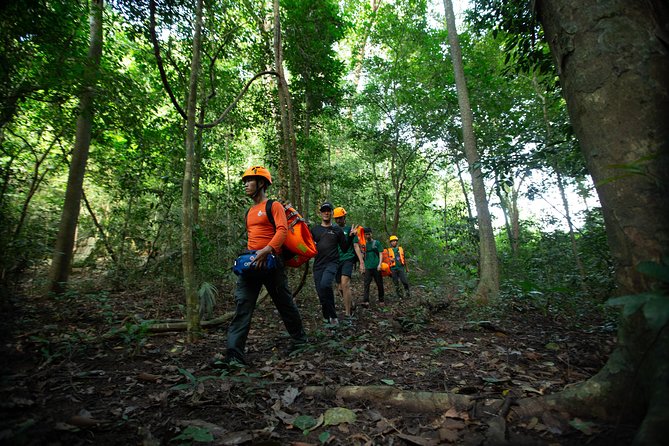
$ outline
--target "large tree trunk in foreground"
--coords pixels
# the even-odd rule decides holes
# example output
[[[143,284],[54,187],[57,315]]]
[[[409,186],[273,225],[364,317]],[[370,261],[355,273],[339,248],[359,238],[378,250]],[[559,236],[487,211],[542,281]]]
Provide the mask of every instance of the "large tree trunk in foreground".
[[[495,297],[499,291],[499,271],[495,241],[490,212],[478,155],[473,125],[473,115],[463,68],[462,58],[451,0],[444,0],[444,4],[450,48],[454,70],[459,107],[461,114],[464,145],[464,150],[472,180],[472,186],[477,214],[480,239],[479,254],[479,283],[476,290],[477,300],[486,303],[490,297]]]
[[[76,229],[79,216],[83,181],[89,152],[94,109],[95,86],[98,75],[103,43],[103,0],[93,0],[90,5],[90,43],[87,62],[84,68],[82,85],[81,89],[75,143],[71,160],[62,215],[49,276],[50,290],[57,293],[63,292],[68,279],[72,260]]]
[[[645,260],[659,260],[669,245],[669,220],[665,217],[669,204],[669,125],[669,58],[667,42],[669,16],[666,2],[655,0],[636,2],[620,0],[561,0],[537,2],[537,11],[557,65],[569,113],[602,205],[610,247],[616,266],[620,294],[638,294],[650,290],[651,282],[636,270],[638,263]],[[662,444],[669,436],[669,329],[651,330],[638,310],[633,316],[623,321],[619,332],[619,345],[603,369],[587,382],[544,400],[567,409],[573,414],[583,413],[606,418],[636,414],[645,417],[636,438],[636,444]]]

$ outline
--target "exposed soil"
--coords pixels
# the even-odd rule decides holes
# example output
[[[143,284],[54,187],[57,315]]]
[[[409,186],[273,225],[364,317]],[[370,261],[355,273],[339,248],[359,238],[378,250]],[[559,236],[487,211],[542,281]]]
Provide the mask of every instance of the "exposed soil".
[[[361,308],[359,304],[353,319],[334,328],[324,325],[310,280],[297,298],[311,343],[301,351],[288,354],[288,338],[270,300],[257,308],[248,344],[250,368],[228,372],[215,370],[208,366],[214,354],[224,352],[227,325],[207,331],[197,344],[185,344],[185,333],[147,334],[130,323],[142,319],[181,318],[181,295],[146,291],[71,295],[49,300],[17,294],[4,303],[2,333],[2,370],[0,443],[19,445],[140,444],[244,444],[267,445],[333,444],[352,445],[522,444],[533,445],[574,444],[628,445],[635,426],[602,424],[593,420],[560,420],[548,414],[528,420],[515,419],[511,403],[504,436],[494,435],[485,401],[525,397],[557,392],[568,385],[588,378],[602,366],[615,341],[614,332],[595,316],[547,316],[527,303],[514,301],[499,309],[499,317],[485,321],[466,313],[455,297],[414,286],[412,299],[396,300],[390,280],[386,280],[387,301],[384,307]],[[474,395],[482,402],[469,411],[448,410],[437,413],[414,413],[376,401],[347,401],[303,395],[305,386],[383,385],[401,389]],[[233,309],[230,289],[220,289],[216,315]],[[100,336],[128,322],[131,331],[103,341]],[[354,296],[362,296],[360,280],[354,277]]]

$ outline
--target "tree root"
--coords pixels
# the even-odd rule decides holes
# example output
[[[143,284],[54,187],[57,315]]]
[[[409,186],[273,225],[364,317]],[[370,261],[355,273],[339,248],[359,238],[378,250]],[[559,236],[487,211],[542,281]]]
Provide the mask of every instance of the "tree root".
[[[305,395],[356,401],[367,401],[380,403],[413,412],[438,412],[453,409],[460,411],[468,411],[471,407],[473,400],[470,396],[439,392],[404,391],[388,386],[343,386],[339,387],[317,386],[308,386],[302,391]]]

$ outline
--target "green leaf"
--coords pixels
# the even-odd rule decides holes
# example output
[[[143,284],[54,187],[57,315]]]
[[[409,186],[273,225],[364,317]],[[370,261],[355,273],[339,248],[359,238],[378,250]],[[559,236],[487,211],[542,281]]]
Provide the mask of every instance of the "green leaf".
[[[189,440],[197,442],[213,442],[214,438],[211,432],[207,428],[192,426],[188,426],[181,434],[173,438],[172,440]]]
[[[303,431],[307,430],[317,425],[317,420],[310,416],[306,415],[301,415],[294,419],[293,425],[299,429]]]
[[[388,385],[394,385],[395,383],[395,381],[391,379],[381,379],[381,382]]]
[[[595,423],[581,420],[577,417],[569,422],[571,426],[580,431],[586,435],[592,435],[593,431],[592,427],[595,426]]]
[[[644,306],[643,313],[650,328],[655,331],[659,330],[666,325],[669,320],[669,298],[657,294],[654,299],[649,300]]]
[[[638,264],[637,269],[640,272],[648,276],[661,281],[665,283],[669,283],[669,265],[663,264],[658,263],[650,261],[643,261]]]
[[[325,444],[330,438],[331,436],[329,432],[327,431],[325,431],[321,433],[318,438],[321,443],[321,444]]]
[[[649,293],[641,293],[643,294],[621,296],[616,298],[609,299],[606,303],[606,305],[613,306],[622,305],[624,306],[623,313],[624,316],[627,317],[633,314],[637,311],[647,302],[656,295]]]
[[[356,414],[351,410],[346,408],[340,407],[336,407],[327,410],[324,415],[324,425],[338,425],[344,423],[354,423],[356,420]]]
[[[181,368],[178,368],[179,372],[183,374],[185,376],[192,382],[196,381],[196,379],[194,375],[192,373],[185,369]]]

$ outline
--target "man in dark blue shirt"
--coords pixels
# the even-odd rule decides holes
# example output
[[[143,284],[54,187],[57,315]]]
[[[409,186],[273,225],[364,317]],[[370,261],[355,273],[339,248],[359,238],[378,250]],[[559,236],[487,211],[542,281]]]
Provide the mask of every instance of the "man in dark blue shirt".
[[[334,325],[338,324],[333,287],[339,263],[339,252],[338,247],[343,251],[347,251],[352,241],[353,233],[346,236],[341,227],[332,224],[332,213],[334,208],[331,203],[325,201],[320,208],[321,217],[322,221],[320,225],[314,226],[311,231],[318,253],[314,259],[313,274],[316,289],[322,309],[323,316],[327,323]]]

